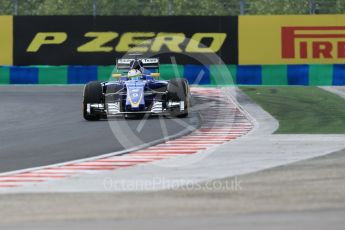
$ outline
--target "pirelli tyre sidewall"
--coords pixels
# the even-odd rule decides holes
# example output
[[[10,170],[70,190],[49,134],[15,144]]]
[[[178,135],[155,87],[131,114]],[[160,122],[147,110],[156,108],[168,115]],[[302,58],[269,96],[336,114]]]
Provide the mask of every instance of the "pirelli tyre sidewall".
[[[85,85],[84,90],[83,97],[84,95],[83,106],[83,115],[85,120],[91,121],[95,121],[100,120],[101,116],[98,114],[92,114],[92,111],[89,115],[87,112],[87,104],[91,104],[96,103],[94,104],[99,104],[103,103],[103,91],[101,83],[103,83],[100,81],[92,81]]]
[[[190,95],[189,86],[187,80],[182,78],[179,78],[175,79],[169,80],[167,92],[168,90],[167,97],[168,101],[178,102],[180,101],[184,101],[184,111],[176,110],[176,109],[171,111],[171,115],[173,116],[180,117],[187,117],[188,115],[189,110],[190,106]]]

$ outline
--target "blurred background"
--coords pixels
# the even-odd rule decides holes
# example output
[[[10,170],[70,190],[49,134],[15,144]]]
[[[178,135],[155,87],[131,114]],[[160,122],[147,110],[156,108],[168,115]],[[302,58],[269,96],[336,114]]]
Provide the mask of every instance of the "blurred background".
[[[255,15],[262,14],[266,15],[273,14],[341,14],[345,12],[345,0],[211,0],[143,0],[139,1],[135,0],[45,0],[0,0],[0,15],[95,15],[134,15],[155,16],[178,15],[218,16],[239,15]]]

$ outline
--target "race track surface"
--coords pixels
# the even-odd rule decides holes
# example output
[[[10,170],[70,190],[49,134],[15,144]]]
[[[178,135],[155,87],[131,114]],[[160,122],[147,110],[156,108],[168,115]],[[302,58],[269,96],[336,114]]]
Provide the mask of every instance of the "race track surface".
[[[161,139],[167,135],[174,135],[193,127],[197,127],[200,123],[197,113],[192,113],[188,118],[182,119],[178,122],[174,119],[164,118],[165,119],[151,118],[144,121],[138,120],[126,120],[120,117],[110,122],[116,122],[116,128],[111,129],[108,121],[88,122],[83,119],[81,113],[81,107],[83,86],[1,86],[0,91],[0,103],[1,107],[0,118],[0,172],[4,172],[58,163],[90,157],[121,150]],[[130,135],[124,148],[123,138],[129,133],[135,136],[132,141]],[[116,135],[122,135],[119,142]]]

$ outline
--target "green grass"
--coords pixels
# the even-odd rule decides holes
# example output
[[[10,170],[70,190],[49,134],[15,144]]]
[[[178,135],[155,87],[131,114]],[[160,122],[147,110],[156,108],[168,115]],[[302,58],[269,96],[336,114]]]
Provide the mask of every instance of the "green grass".
[[[251,98],[279,121],[279,128],[275,133],[284,134],[345,134],[345,99],[316,87],[292,87],[288,86],[286,87],[241,87],[242,90]]]

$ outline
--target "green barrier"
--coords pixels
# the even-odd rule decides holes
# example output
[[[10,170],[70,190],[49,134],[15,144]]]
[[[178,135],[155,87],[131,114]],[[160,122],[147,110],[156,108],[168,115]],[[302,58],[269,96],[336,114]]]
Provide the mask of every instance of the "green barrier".
[[[211,85],[234,85],[236,84],[236,80],[237,70],[236,65],[211,65],[209,68],[210,71]]]
[[[0,67],[0,84],[9,84],[10,82],[10,68],[8,67]]]
[[[285,65],[269,65],[265,66],[262,66],[262,84],[265,85],[288,85],[287,70],[287,66]]]
[[[268,85],[272,86],[297,85],[327,86],[334,85],[345,85],[345,65],[274,65],[252,66],[220,65],[211,65],[209,66],[203,66],[203,70],[206,72],[203,76],[204,82],[210,82],[207,84],[220,86],[225,85],[236,85],[240,84],[253,85]],[[98,66],[94,68],[91,76],[88,71],[78,76],[74,76],[75,73],[70,71],[72,66],[27,66],[26,68],[14,66],[0,66],[0,84],[41,84],[45,85],[50,84],[68,84],[79,78],[83,81],[83,74],[85,74],[85,82],[92,80],[106,81],[110,80],[111,73],[115,71],[114,66]],[[182,77],[186,78],[189,82],[193,83],[197,77],[198,73],[194,68],[198,69],[198,66],[192,65],[181,65],[163,64],[160,66],[161,80],[168,80],[173,78]],[[29,71],[33,69],[38,69],[34,71]],[[27,70],[29,75],[26,75]],[[31,75],[36,73],[36,76]],[[87,70],[90,68],[84,68]]]
[[[184,77],[184,67],[183,65],[171,64],[161,64],[160,67],[160,79],[163,80],[167,80],[175,78],[180,78]]]
[[[332,85],[333,79],[333,65],[310,65],[309,68],[309,85],[315,86],[324,85]]]
[[[68,82],[67,76],[68,74],[67,66],[36,66],[39,70],[39,75],[38,79],[39,79],[38,83],[41,84],[67,84]]]
[[[111,75],[115,70],[114,66],[98,66],[98,80],[101,81],[109,81],[109,80],[111,77]]]

